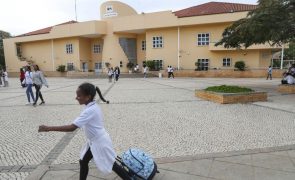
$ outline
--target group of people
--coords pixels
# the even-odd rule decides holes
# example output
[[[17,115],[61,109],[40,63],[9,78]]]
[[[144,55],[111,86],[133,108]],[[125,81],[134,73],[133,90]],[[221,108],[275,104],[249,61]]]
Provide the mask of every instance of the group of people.
[[[41,99],[41,103],[38,105],[42,105],[46,103],[45,102],[43,96],[41,92],[42,85],[44,85],[47,87],[49,87],[47,82],[42,71],[41,72],[38,66],[39,65],[33,65],[34,72],[32,72],[31,67],[32,66],[27,66],[23,69],[20,70],[20,79],[22,87],[26,87],[26,92],[28,103],[27,101],[26,105],[31,105],[36,106],[39,98]],[[35,97],[32,88],[34,85],[36,92]],[[32,98],[32,102],[31,100]]]
[[[110,84],[111,83],[113,78],[115,83],[117,81],[118,81],[120,74],[120,69],[117,65],[117,67],[113,68],[114,67],[108,68],[108,72],[107,72]]]
[[[295,84],[295,64],[291,64],[293,65],[287,70],[289,71],[286,71],[283,75],[282,84]]]
[[[7,69],[0,69],[0,87],[3,86],[4,87],[8,87],[8,74],[6,70]]]

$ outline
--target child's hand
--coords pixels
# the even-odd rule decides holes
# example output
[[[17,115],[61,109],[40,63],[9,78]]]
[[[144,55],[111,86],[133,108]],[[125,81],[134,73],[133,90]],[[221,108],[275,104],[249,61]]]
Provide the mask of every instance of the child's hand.
[[[48,127],[44,125],[40,125],[42,126],[39,126],[38,132],[48,132]]]

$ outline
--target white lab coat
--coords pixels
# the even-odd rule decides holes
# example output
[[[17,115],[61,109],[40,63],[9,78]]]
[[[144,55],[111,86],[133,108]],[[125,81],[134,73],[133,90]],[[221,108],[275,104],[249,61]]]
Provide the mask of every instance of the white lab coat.
[[[89,148],[91,150],[95,164],[100,171],[105,174],[112,172],[112,168],[115,161],[116,155],[114,151],[111,139],[109,135],[105,130],[103,125],[103,121],[102,114],[101,110],[95,102],[90,102],[82,112],[79,117],[74,120],[73,124],[80,128],[83,128],[87,139],[87,143],[83,147],[80,154],[80,159],[82,159]]]

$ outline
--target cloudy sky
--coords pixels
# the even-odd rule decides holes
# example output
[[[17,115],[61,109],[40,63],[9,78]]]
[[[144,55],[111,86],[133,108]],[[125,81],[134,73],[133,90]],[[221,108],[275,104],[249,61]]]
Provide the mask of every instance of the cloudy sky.
[[[13,35],[17,35],[32,31],[61,23],[72,20],[75,20],[75,0],[4,0],[1,2],[0,19],[0,30],[9,32]],[[174,11],[212,1],[252,4],[257,4],[257,0],[120,0],[120,1],[129,5],[134,8],[138,13],[145,12],[151,12],[169,10]],[[108,0],[76,0],[78,21],[100,20],[100,15],[99,8],[101,4]]]

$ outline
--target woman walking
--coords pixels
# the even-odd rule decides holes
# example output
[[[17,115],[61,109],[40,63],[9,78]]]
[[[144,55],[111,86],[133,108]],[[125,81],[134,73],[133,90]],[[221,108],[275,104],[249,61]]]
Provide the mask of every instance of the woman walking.
[[[23,82],[21,83],[26,84],[27,87],[26,92],[27,97],[28,101],[26,104],[26,105],[30,105],[31,103],[30,98],[31,96],[34,103],[35,101],[34,95],[32,90],[33,82],[32,77],[33,79],[33,73],[31,72],[31,68],[30,66],[26,66],[25,78]]]
[[[120,68],[117,66],[114,71],[114,74],[115,82],[118,81],[120,74]]]
[[[62,132],[71,132],[79,128],[83,128],[87,139],[87,142],[81,152],[80,159],[80,180],[86,180],[88,174],[89,168],[88,164],[92,158],[93,158],[96,165],[99,170],[104,173],[111,173],[112,170],[116,172],[122,179],[126,180],[130,180],[128,173],[119,165],[115,162],[116,154],[113,148],[112,142],[110,137],[104,127],[103,121],[103,117],[102,112],[100,108],[96,103],[94,99],[97,91],[100,97],[104,102],[109,102],[104,100],[98,87],[96,87],[92,84],[88,83],[82,83],[78,88],[76,92],[76,99],[80,105],[86,105],[85,109],[81,112],[80,116],[75,119],[72,124],[63,126],[47,126],[43,125],[39,126],[39,132],[59,131]]]
[[[39,65],[34,65],[34,70],[35,72],[33,74],[33,83],[35,87],[36,91],[36,97],[34,102],[33,105],[36,106],[39,96],[41,100],[41,103],[39,105],[45,104],[45,102],[42,95],[41,90],[43,83],[47,88],[49,87],[47,82],[46,79],[45,79],[43,74],[40,70],[38,66]]]
[[[113,74],[113,68],[109,68],[108,70],[108,74],[109,82],[111,83],[112,82]]]

